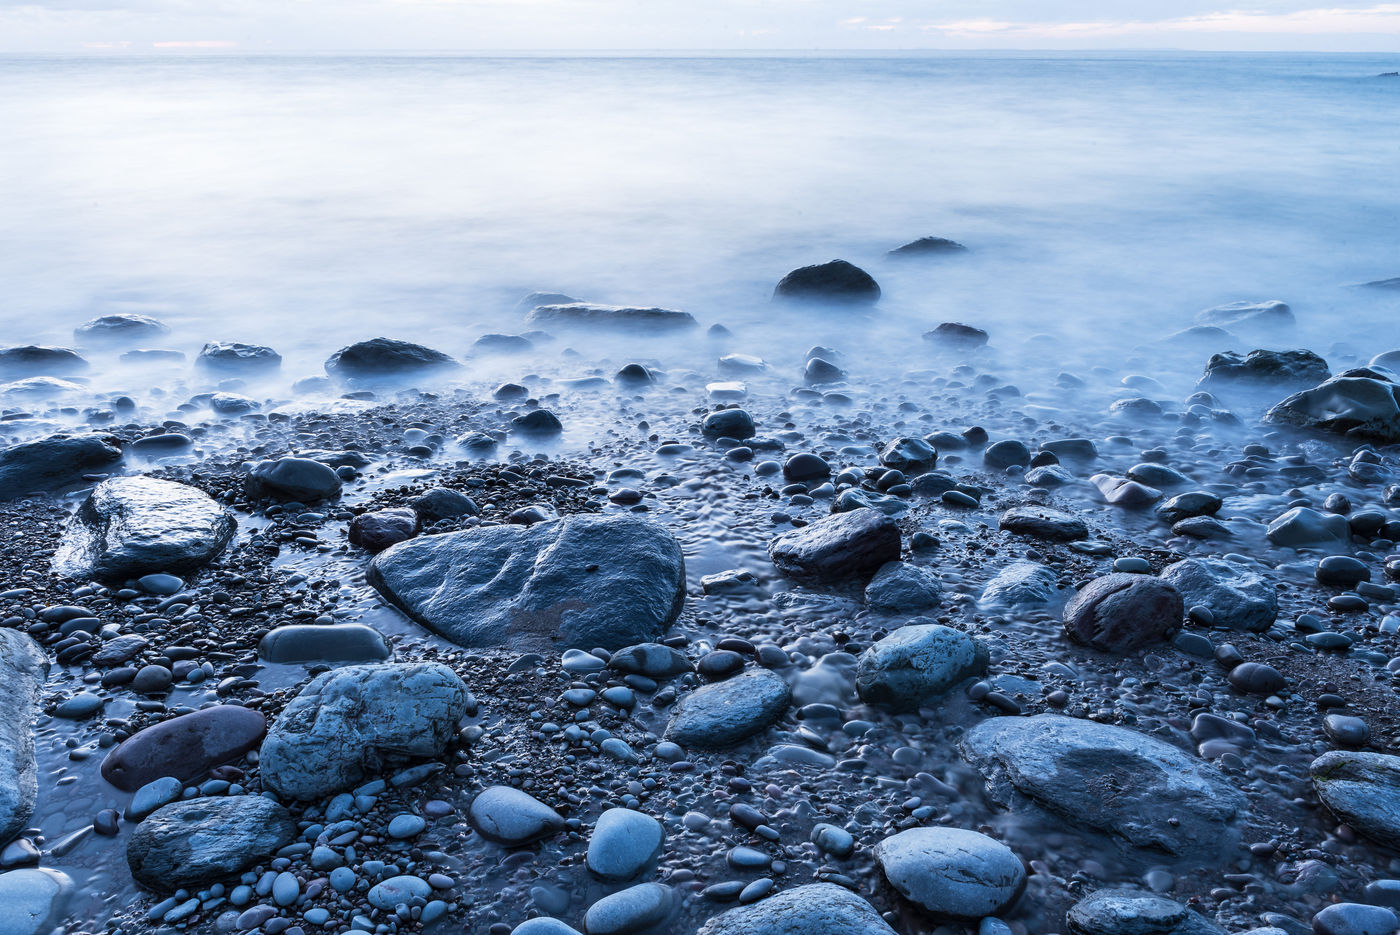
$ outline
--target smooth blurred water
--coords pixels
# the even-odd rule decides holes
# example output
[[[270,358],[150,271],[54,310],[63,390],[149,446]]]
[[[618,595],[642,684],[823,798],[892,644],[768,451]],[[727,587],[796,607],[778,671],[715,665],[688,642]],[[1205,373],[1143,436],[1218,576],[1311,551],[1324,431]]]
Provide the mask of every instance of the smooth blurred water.
[[[528,290],[558,290],[588,299],[686,308],[704,323],[772,320],[784,334],[807,327],[801,315],[767,305],[773,283],[792,267],[840,256],[869,268],[886,289],[876,326],[894,337],[951,317],[1028,334],[1040,330],[1135,339],[1185,326],[1194,310],[1228,300],[1280,298],[1292,303],[1309,340],[1367,342],[1388,325],[1381,344],[1400,344],[1394,303],[1344,288],[1347,283],[1400,275],[1400,85],[1393,58],[1360,55],[945,54],[910,57],[40,57],[0,58],[0,337],[4,343],[70,342],[73,325],[105,311],[145,310],[177,326],[174,345],[195,349],[206,339],[269,342],[308,372],[333,348],[377,333],[420,339],[460,355],[483,332],[524,330],[512,304]],[[967,242],[972,255],[928,264],[891,264],[885,250],[929,233]]]

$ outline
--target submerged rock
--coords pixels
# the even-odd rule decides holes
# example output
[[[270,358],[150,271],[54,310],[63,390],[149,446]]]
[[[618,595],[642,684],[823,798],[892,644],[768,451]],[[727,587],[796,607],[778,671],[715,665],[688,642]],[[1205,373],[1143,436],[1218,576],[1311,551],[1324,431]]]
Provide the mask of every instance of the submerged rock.
[[[1243,566],[1221,559],[1187,559],[1168,566],[1161,573],[1160,578],[1175,587],[1181,594],[1187,609],[1202,606],[1210,609],[1216,623],[1233,629],[1260,632],[1268,629],[1276,619],[1278,611],[1277,595],[1271,583],[1261,575]]]
[[[895,935],[894,931],[868,902],[848,889],[831,883],[813,883],[785,890],[753,904],[736,907],[707,920],[695,935]]]
[[[821,518],[807,526],[782,534],[771,542],[768,549],[771,560],[780,571],[795,579],[827,582],[853,578],[868,578],[883,565],[900,557],[901,541],[899,528],[891,518],[874,509],[856,509]]]
[[[577,515],[527,526],[509,525],[481,528],[409,540],[380,553],[369,566],[368,579],[384,596],[418,622],[464,647],[506,646],[519,651],[601,647],[611,649],[649,640],[664,632],[680,613],[685,597],[684,560],[678,543],[663,526],[630,516]]]
[[[1232,383],[1291,384],[1311,385],[1328,378],[1330,372],[1326,360],[1309,350],[1274,351],[1270,350],[1254,350],[1243,356],[1229,351],[1213,355],[1207,363],[1204,374],[1196,385],[1203,388]]]
[[[284,807],[263,796],[204,797],[166,805],[144,819],[129,836],[125,855],[133,877],[144,885],[161,892],[201,886],[228,878],[267,858],[296,839],[298,826]]]
[[[139,476],[114,478],[98,484],[67,523],[53,560],[54,571],[72,578],[117,581],[157,572],[181,573],[197,569],[218,555],[232,538],[236,525],[232,515],[201,490],[171,481]]]
[[[795,299],[853,304],[869,304],[878,301],[881,295],[880,287],[868,273],[847,261],[837,259],[821,264],[794,269],[783,277],[774,289],[774,298]]]
[[[123,456],[120,439],[114,436],[98,434],[54,434],[0,450],[0,499],[9,499],[79,483],[87,473],[100,471],[114,466]]]
[[[725,680],[701,687],[683,696],[666,731],[665,738],[681,745],[709,749],[719,749],[735,745],[773,724],[786,712],[791,700],[790,688],[781,677],[765,669],[753,669]]]
[[[17,379],[46,376],[63,376],[81,372],[88,368],[88,362],[74,351],[66,348],[28,345],[0,348],[0,377],[7,379]]]
[[[1309,769],[1311,780],[1320,800],[1341,820],[1360,834],[1390,848],[1400,848],[1400,757],[1371,752],[1333,751],[1324,754],[1313,761]]]
[[[579,302],[561,304],[536,305],[524,318],[529,324],[562,327],[617,329],[627,331],[671,332],[699,327],[692,314],[682,311],[652,307],[615,306]]]
[[[1248,330],[1265,331],[1294,325],[1295,320],[1289,305],[1277,299],[1258,302],[1244,301],[1226,304],[1201,311],[1195,317],[1196,324],[1229,328],[1242,332]]]
[[[960,747],[965,757],[983,773],[990,797],[1007,806],[1022,796],[1070,823],[1117,835],[1135,846],[1184,856],[1232,853],[1240,834],[1239,819],[1245,808],[1245,798],[1214,768],[1171,745],[1129,729],[1045,713],[1031,717],[999,717],[981,723],[967,733]]]
[[[281,368],[282,357],[270,347],[233,342],[213,342],[205,344],[195,361],[196,367],[215,373],[253,375],[266,374]]]
[[[328,358],[324,365],[326,372],[333,377],[344,379],[366,379],[416,376],[461,366],[455,359],[444,353],[420,344],[383,337],[378,337],[349,345],[337,351]]]
[[[1400,442],[1400,384],[1393,381],[1381,370],[1360,369],[1348,371],[1328,379],[1314,387],[1291,395],[1268,410],[1263,419],[1266,423],[1290,425],[1389,444]]]
[[[856,686],[861,699],[867,703],[886,705],[899,710],[915,709],[924,702],[944,694],[965,679],[985,671],[989,652],[981,642],[960,631],[939,624],[910,624],[895,630],[861,653],[857,669]]]
[[[1049,603],[1055,600],[1058,594],[1058,578],[1055,572],[1047,566],[1035,562],[1019,561],[1002,569],[984,586],[981,601],[991,606],[1031,606]]]
[[[118,789],[132,792],[157,779],[168,776],[183,780],[201,779],[213,767],[235,761],[262,742],[267,729],[266,719],[261,713],[240,705],[224,704],[201,709],[154,724],[137,732],[114,748],[101,764],[101,776]]]
[[[168,334],[170,329],[158,320],[139,314],[121,313],[96,317],[75,328],[74,337],[81,344],[114,344],[133,343],[158,338]]]
[[[454,671],[438,663],[386,663],[351,666],[324,673],[313,680],[285,707],[269,731],[261,751],[261,773],[265,786],[288,799],[316,799],[353,787],[397,758],[439,756],[452,738],[468,704],[469,691]]]
[[[49,667],[49,661],[43,650],[31,637],[13,629],[0,629],[0,708],[5,714],[0,719],[0,842],[8,842],[27,826],[35,806],[38,786],[33,724],[39,712],[43,686]]]
[[[975,920],[1003,914],[1018,900],[1025,887],[1027,875],[1019,857],[1001,842],[975,831],[946,827],[926,827],[906,830],[883,840],[875,847],[875,856],[886,878],[900,894],[931,915],[945,918]]]
[[[963,253],[967,252],[967,248],[962,244],[947,238],[931,236],[926,236],[902,245],[887,252],[888,256],[902,258]]]

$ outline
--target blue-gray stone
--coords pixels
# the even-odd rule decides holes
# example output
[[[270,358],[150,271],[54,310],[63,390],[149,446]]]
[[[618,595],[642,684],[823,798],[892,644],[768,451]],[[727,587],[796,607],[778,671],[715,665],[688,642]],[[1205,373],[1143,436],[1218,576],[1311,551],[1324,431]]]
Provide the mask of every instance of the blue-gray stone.
[[[675,902],[673,893],[669,886],[656,883],[642,883],[603,897],[593,904],[586,912],[584,922],[586,935],[629,935],[659,924],[670,915]]]
[[[252,494],[292,500],[312,502],[337,496],[343,485],[340,476],[328,465],[311,459],[292,457],[261,461],[254,465],[247,476],[247,488]]]
[[[373,662],[387,659],[391,653],[382,633],[364,624],[340,624],[332,625],[292,624],[278,627],[268,632],[259,643],[258,651],[261,658],[278,663],[321,662]]]
[[[98,434],[54,434],[0,450],[0,501],[79,483],[84,475],[109,469],[123,458],[120,438]]]
[[[565,827],[565,821],[556,811],[524,791],[508,786],[499,785],[486,788],[474,798],[468,809],[468,819],[473,828],[485,839],[510,847],[521,846],[556,834]]]
[[[6,713],[0,720],[0,841],[7,842],[26,827],[34,809],[37,795],[37,770],[32,725],[40,709],[41,691],[49,666],[48,658],[40,646],[28,635],[12,629],[0,629],[0,709]]]
[[[285,808],[268,798],[247,795],[194,799],[168,804],[147,817],[129,836],[125,855],[135,880],[162,893],[182,888],[191,889],[236,875],[296,840],[298,827]]]
[[[1021,561],[1012,564],[1000,570],[985,586],[981,598],[984,603],[990,606],[1030,606],[1050,603],[1056,599],[1058,590],[1058,580],[1055,572],[1046,566],[1028,561]]]
[[[1168,898],[1144,891],[1131,889],[1107,889],[1095,892],[1070,908],[1066,916],[1069,931],[1074,935],[1224,935],[1224,930],[1189,908]]]
[[[873,609],[893,613],[915,614],[937,608],[941,602],[941,587],[937,576],[931,569],[898,561],[892,561],[882,566],[866,587],[864,593],[866,605]]]
[[[1010,848],[992,838],[974,831],[948,827],[912,828],[882,840],[875,848],[875,856],[885,876],[898,892],[930,915],[972,920],[1002,913],[1014,904],[1024,889],[1027,876],[1021,861]]]
[[[413,875],[398,875],[382,881],[371,888],[366,896],[372,906],[385,911],[392,911],[396,906],[407,903],[416,898],[426,899],[432,893],[432,886],[426,881]]]
[[[1205,606],[1212,612],[1216,623],[1232,629],[1261,632],[1273,624],[1278,614],[1278,603],[1274,585],[1260,574],[1243,565],[1222,559],[1196,559],[1192,558],[1167,566],[1159,577],[1175,587],[1181,594],[1187,608]]]
[[[894,931],[868,902],[848,889],[832,883],[815,883],[787,889],[753,904],[740,906],[711,918],[698,930],[697,935],[895,935]]]
[[[701,687],[682,697],[666,731],[666,738],[683,746],[706,748],[721,748],[737,744],[764,729],[779,719],[787,709],[791,699],[790,688],[781,677],[765,669],[754,669],[720,682]]]
[[[944,694],[964,679],[985,671],[988,659],[987,649],[981,642],[960,631],[939,624],[910,624],[896,630],[861,653],[857,669],[856,686],[861,699],[870,704],[886,705],[902,710],[917,708],[921,703]]]
[[[4,935],[47,935],[60,929],[64,920],[64,906],[73,890],[72,881],[64,874],[55,870],[25,868],[0,874],[0,932]]]
[[[586,858],[588,868],[597,876],[607,881],[624,881],[634,879],[655,865],[661,853],[664,841],[664,832],[660,823],[653,817],[630,809],[620,807],[607,809],[600,816],[589,839]]]
[[[1389,847],[1400,847],[1400,757],[1371,752],[1333,751],[1314,759],[1309,769],[1311,780],[1320,800],[1340,819],[1361,834]]]

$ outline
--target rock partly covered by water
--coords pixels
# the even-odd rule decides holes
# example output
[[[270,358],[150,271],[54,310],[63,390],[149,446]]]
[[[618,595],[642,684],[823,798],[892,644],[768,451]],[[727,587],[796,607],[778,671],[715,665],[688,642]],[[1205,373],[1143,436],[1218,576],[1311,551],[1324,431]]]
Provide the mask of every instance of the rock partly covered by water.
[[[1293,507],[1269,523],[1266,532],[1267,538],[1276,545],[1293,547],[1329,544],[1339,545],[1349,542],[1351,533],[1346,517],[1335,513],[1323,513],[1308,507]]]
[[[486,788],[473,799],[468,810],[468,819],[478,834],[490,841],[510,847],[519,847],[553,835],[564,829],[567,823],[557,812],[524,791],[510,786],[499,785]]]
[[[1309,771],[1314,788],[1322,802],[1341,820],[1358,832],[1387,847],[1400,848],[1400,757],[1380,753],[1345,751],[1331,751],[1312,761]]]
[[[932,569],[899,561],[893,561],[884,564],[867,585],[864,592],[866,604],[870,609],[890,613],[919,613],[937,608],[941,602],[941,588],[937,575]]]
[[[244,795],[224,797],[204,797],[165,805],[142,821],[128,837],[126,853],[132,876],[143,885],[164,892],[222,881],[265,859],[297,839],[297,825],[285,808],[266,797]]]
[[[261,750],[261,773],[266,787],[289,799],[316,799],[350,788],[398,758],[439,756],[446,747],[468,707],[469,691],[453,670],[437,663],[354,665],[321,674],[307,685],[283,710],[268,733]]]
[[[1328,378],[1330,371],[1325,360],[1310,350],[1254,350],[1243,356],[1233,351],[1217,353],[1209,359],[1203,375],[1197,385],[1203,388],[1239,383],[1278,385],[1311,385]]]
[[[924,332],[922,336],[925,341],[944,349],[967,351],[987,345],[989,338],[988,332],[980,328],[958,322],[943,322],[928,332]]]
[[[1325,380],[1316,386],[1293,394],[1268,410],[1264,417],[1265,423],[1295,426],[1390,444],[1400,442],[1400,383],[1394,382],[1388,374],[1379,370],[1362,369],[1348,371]]]
[[[739,906],[709,919],[695,935],[895,935],[894,931],[868,902],[848,889],[831,883],[814,883],[785,890],[753,904]]]
[[[1031,717],[999,717],[979,724],[967,733],[961,745],[962,752],[985,776],[991,798],[1008,806],[1023,797],[1071,823],[1114,834],[1137,847],[1155,849],[1178,855],[1204,855],[1230,852],[1239,835],[1239,818],[1245,807],[1245,799],[1216,769],[1165,742],[1125,728],[1045,713]]]
[[[102,762],[101,775],[112,785],[124,791],[134,791],[163,776],[191,780],[202,778],[213,767],[235,761],[257,746],[266,734],[267,724],[263,714],[241,705],[226,704],[205,708],[165,720],[140,730],[113,749]]]
[[[1050,541],[1067,542],[1087,538],[1089,529],[1083,521],[1066,512],[1042,506],[1027,505],[1010,508],[1000,516],[999,524],[1001,529],[1029,537]]]
[[[70,435],[59,433],[5,448],[0,454],[0,499],[9,499],[79,483],[86,474],[111,468],[123,458],[120,440],[114,436],[95,434]]]
[[[820,518],[808,525],[780,535],[769,544],[768,551],[773,564],[786,575],[799,580],[827,582],[853,578],[870,578],[882,565],[900,558],[901,542],[899,529],[893,519],[878,510],[863,508]]]
[[[37,791],[37,769],[32,727],[39,710],[42,689],[49,667],[48,659],[42,649],[31,637],[12,629],[0,629],[0,710],[5,713],[0,719],[0,842],[8,842],[26,826],[35,806]]]
[[[253,495],[312,502],[337,496],[342,488],[342,482],[335,470],[320,461],[296,457],[284,457],[276,459],[260,461],[253,465],[246,478],[246,489]]]
[[[711,749],[733,746],[773,724],[785,713],[791,701],[791,692],[786,682],[778,675],[765,669],[753,669],[722,681],[701,687],[682,697],[666,731],[666,738],[683,746]]]
[[[365,379],[419,376],[460,366],[454,358],[440,351],[415,343],[383,337],[377,337],[349,345],[337,351],[326,360],[324,367],[329,375],[344,379]]]
[[[1224,935],[1224,930],[1195,911],[1169,898],[1145,891],[1133,889],[1104,889],[1094,893],[1072,906],[1065,915],[1071,935]]]
[[[1138,574],[1114,573],[1093,580],[1067,602],[1063,615],[1066,632],[1073,640],[1103,651],[1126,652],[1161,641],[1180,627],[1184,618],[1184,603],[1180,592],[1166,580]]]
[[[378,554],[367,572],[371,584],[411,617],[457,644],[470,647],[507,646],[521,651],[601,647],[611,649],[651,640],[663,633],[680,612],[685,596],[684,562],[679,544],[663,526],[630,516],[578,515],[528,526],[508,525],[480,528],[410,540]]]
[[[74,329],[74,338],[83,345],[100,344],[107,345],[136,343],[163,337],[168,334],[170,329],[158,320],[147,316],[133,313],[121,313],[102,316],[91,319]]]
[[[1292,326],[1295,321],[1291,308],[1281,300],[1268,300],[1257,302],[1240,301],[1210,308],[1195,314],[1196,324],[1228,328],[1240,332],[1268,332],[1274,329]]]
[[[944,918],[975,920],[1002,914],[1014,904],[1025,888],[1027,874],[1019,857],[1001,842],[975,831],[946,827],[912,828],[882,840],[875,848],[875,856],[886,878],[897,891],[928,914]]]
[[[942,695],[965,679],[985,671],[989,652],[981,642],[966,634],[943,625],[914,623],[899,628],[861,653],[857,669],[856,686],[862,700],[870,704],[880,704],[903,710],[917,708],[921,703]]]
[[[88,362],[74,351],[66,348],[30,345],[0,348],[0,377],[8,379],[69,375],[88,369]]]
[[[65,919],[65,905],[74,888],[72,881],[66,874],[51,869],[23,868],[0,873],[0,931],[7,935],[50,935],[63,930]]]
[[[774,289],[774,298],[796,299],[847,304],[867,304],[877,302],[881,295],[880,287],[870,274],[847,261],[837,259],[825,263],[794,269],[783,277]]]
[[[1272,584],[1260,574],[1240,564],[1221,559],[1187,559],[1167,566],[1159,577],[1179,591],[1188,610],[1197,607],[1208,607],[1216,624],[1239,630],[1258,632],[1269,629],[1278,615],[1278,597]]]
[[[933,236],[925,236],[897,247],[888,251],[887,255],[893,257],[912,257],[936,255],[958,254],[967,252],[967,247],[960,243],[951,239]]]
[[[282,357],[270,347],[233,342],[212,342],[204,345],[195,362],[196,367],[217,374],[255,376],[266,374],[280,369]]]
[[[615,329],[636,332],[667,332],[691,329],[699,325],[690,313],[671,309],[648,307],[618,306],[575,302],[573,303],[540,305],[532,308],[525,318],[527,324],[558,327]]]
[[[221,552],[232,537],[236,526],[233,516],[200,489],[152,477],[115,477],[97,485],[68,522],[54,558],[54,571],[72,578],[117,581],[156,572],[182,573],[199,568]]]
[[[1035,562],[1020,561],[1002,568],[984,587],[981,598],[984,603],[991,606],[1028,606],[1041,605],[1053,602],[1058,595],[1058,577],[1050,567]]]

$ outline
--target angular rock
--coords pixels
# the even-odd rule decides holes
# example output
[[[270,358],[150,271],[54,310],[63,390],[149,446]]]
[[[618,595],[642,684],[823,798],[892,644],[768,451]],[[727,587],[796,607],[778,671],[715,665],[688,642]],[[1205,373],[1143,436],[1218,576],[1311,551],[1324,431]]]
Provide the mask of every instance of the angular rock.
[[[790,688],[781,677],[766,669],[752,669],[720,682],[705,685],[681,697],[665,734],[666,738],[684,746],[709,749],[719,749],[735,745],[773,724],[786,712],[791,700]]]
[[[0,499],[7,500],[80,482],[85,474],[109,469],[123,458],[120,439],[114,436],[95,434],[70,435],[54,434],[32,441],[11,446],[0,452]]]
[[[260,461],[253,466],[246,478],[246,486],[251,494],[311,502],[338,496],[342,487],[342,481],[338,474],[326,464],[310,459],[294,457],[285,457],[277,459]]]
[[[213,342],[205,344],[195,361],[196,367],[215,373],[254,375],[266,374],[280,369],[282,357],[270,347],[231,342]]]
[[[287,799],[315,800],[354,786],[399,758],[440,756],[453,736],[468,704],[469,690],[451,669],[436,663],[354,665],[324,673],[313,680],[285,707],[269,731],[261,751],[261,776],[266,787]]]
[[[232,877],[296,840],[298,827],[285,808],[264,796],[205,797],[169,804],[144,819],[128,837],[126,856],[133,877],[142,884],[160,892],[196,888]]]
[[[182,573],[198,569],[222,552],[234,534],[236,524],[232,515],[201,490],[180,483],[142,476],[112,478],[97,485],[67,523],[53,560],[54,571],[72,578],[117,581],[158,572]]]
[[[331,625],[293,624],[275,627],[260,640],[258,651],[260,658],[277,663],[348,662],[372,662],[387,659],[391,653],[382,633],[364,624],[337,624]]]
[[[356,516],[350,525],[348,537],[351,544],[363,548],[372,553],[378,553],[393,545],[410,539],[417,534],[419,526],[418,515],[411,509],[396,508],[369,512]]]
[[[1021,796],[1070,823],[1117,835],[1134,846],[1182,856],[1201,856],[1233,853],[1246,800],[1217,770],[1172,745],[1129,729],[1045,713],[1031,717],[996,717],[969,730],[961,744],[963,755],[985,775],[990,798],[1007,806]]]
[[[1003,568],[985,585],[981,598],[984,603],[993,606],[1030,606],[1049,603],[1056,599],[1058,592],[1058,578],[1053,570],[1042,564],[1021,560]]]
[[[1270,350],[1254,350],[1243,356],[1231,351],[1214,354],[1207,363],[1204,374],[1196,385],[1201,388],[1210,388],[1233,383],[1283,385],[1312,385],[1326,379],[1330,373],[1326,360],[1309,350],[1274,351]]]
[[[879,457],[880,463],[884,466],[902,471],[908,476],[931,470],[935,465],[937,460],[937,451],[922,438],[902,436],[891,440],[882,448]]]
[[[823,582],[870,577],[885,563],[899,559],[901,547],[900,529],[891,518],[873,509],[858,509],[850,512],[831,515],[817,520],[809,525],[783,534],[772,540],[768,548],[770,558],[778,569],[794,579]]]
[[[784,890],[756,903],[740,906],[710,918],[695,935],[896,935],[894,931],[868,902],[848,889],[831,883],[815,883]]]
[[[946,348],[966,351],[987,345],[989,335],[985,330],[957,322],[943,322],[932,330],[922,334],[924,341]]]
[[[967,248],[960,243],[946,238],[927,236],[902,245],[887,252],[889,257],[912,257],[963,253],[967,252]]]
[[[1175,901],[1153,893],[1134,889],[1103,889],[1081,900],[1069,909],[1066,918],[1070,935],[1225,935],[1224,930],[1198,913]]]
[[[1201,311],[1195,315],[1196,324],[1231,328],[1243,333],[1249,330],[1261,330],[1270,332],[1279,328],[1292,326],[1296,321],[1289,306],[1278,299],[1259,302],[1244,301],[1226,304]]]
[[[557,651],[563,648],[616,648],[652,639],[664,632],[680,612],[685,596],[684,561],[678,542],[662,526],[630,516],[576,515],[528,526],[503,525],[419,538],[391,547],[373,560],[366,577],[382,594],[412,618],[459,645],[470,647],[506,646],[519,651]]]
[[[1174,586],[1181,594],[1187,609],[1197,606],[1210,608],[1216,623],[1233,629],[1260,632],[1268,629],[1276,619],[1278,611],[1277,595],[1271,583],[1260,574],[1222,559],[1187,559],[1168,566],[1161,573],[1160,578]]]
[[[919,613],[937,608],[941,602],[941,587],[936,574],[931,569],[894,560],[882,566],[866,587],[864,594],[866,605],[871,609],[894,613]]]
[[[260,713],[240,705],[224,704],[198,710],[163,721],[140,730],[114,748],[102,762],[101,771],[103,778],[120,790],[132,792],[157,779],[168,776],[183,780],[202,778],[213,767],[235,761],[259,744],[267,731],[266,718]]]
[[[1315,758],[1308,771],[1319,798],[1333,814],[1360,834],[1390,848],[1400,848],[1400,757],[1379,753],[1348,751],[1332,751]]]
[[[984,644],[965,633],[940,624],[911,624],[894,631],[861,653],[857,670],[856,685],[860,698],[867,703],[885,705],[898,710],[912,710],[924,702],[944,694],[965,679],[986,671],[988,652]]]
[[[1272,424],[1290,425],[1388,444],[1400,442],[1400,383],[1393,382],[1383,371],[1363,369],[1348,371],[1330,378],[1312,388],[1295,393],[1268,410],[1262,421]]]
[[[510,847],[519,847],[556,834],[565,828],[566,822],[556,811],[525,792],[510,786],[497,785],[486,788],[473,799],[468,810],[468,819],[474,829],[487,840]]]
[[[1067,542],[1088,538],[1088,525],[1073,515],[1047,507],[1028,505],[1010,508],[1002,514],[999,523],[1001,529],[1021,535],[1050,541]]]
[[[49,669],[49,661],[41,647],[29,636],[16,630],[0,628],[0,710],[5,714],[0,719],[0,842],[8,842],[27,826],[35,806],[37,794],[37,770],[33,730],[33,723],[40,710],[43,685]]]
[[[538,305],[525,316],[526,323],[545,326],[583,328],[600,328],[644,332],[669,332],[691,329],[699,325],[690,313],[665,308],[618,306],[576,302],[575,303]]]
[[[875,280],[865,271],[846,261],[837,259],[821,264],[794,269],[783,277],[774,289],[774,298],[796,299],[851,304],[870,304],[878,301],[882,292]]]
[[[911,828],[882,840],[875,848],[875,856],[886,878],[899,893],[926,912],[937,917],[972,920],[1001,915],[1018,900],[1025,887],[1027,875],[1021,861],[1010,848],[992,838],[974,831],[948,827]]]
[[[330,376],[342,379],[363,379],[412,377],[459,367],[459,363],[449,355],[420,344],[383,337],[377,337],[343,347],[326,360],[324,368]]]
[[[1075,641],[1101,651],[1123,653],[1164,640],[1181,626],[1185,611],[1182,596],[1172,584],[1159,578],[1136,574],[1113,573],[1093,580],[1066,603],[1063,616],[1066,633]]]

